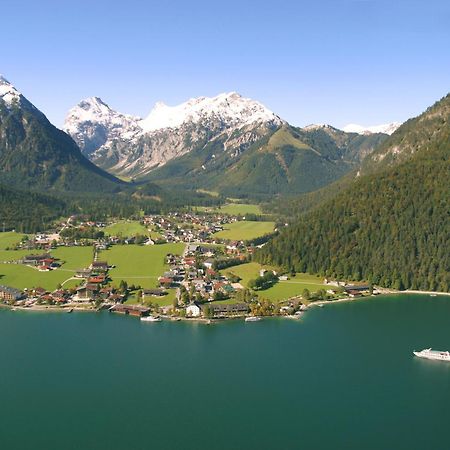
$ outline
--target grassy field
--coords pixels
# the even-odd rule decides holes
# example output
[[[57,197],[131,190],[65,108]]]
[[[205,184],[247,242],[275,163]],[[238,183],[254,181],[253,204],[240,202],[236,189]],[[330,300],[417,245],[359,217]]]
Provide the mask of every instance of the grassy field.
[[[20,242],[25,235],[21,233],[11,232],[0,232],[0,250],[4,250],[7,248]]]
[[[231,203],[218,207],[198,207],[197,210],[200,211],[217,213],[233,215],[239,215],[254,214],[259,215],[263,213],[259,205],[253,204]]]
[[[60,269],[49,272],[41,272],[36,269],[27,266],[16,264],[0,264],[0,284],[6,285],[20,289],[38,287],[42,287],[46,289],[52,290],[56,289],[57,285],[71,277],[72,273]]]
[[[93,247],[58,247],[57,249],[51,250],[50,254],[61,261],[58,262],[63,262],[61,269],[73,271],[84,268],[88,267],[91,263],[93,259]]]
[[[266,298],[275,302],[281,301],[294,296],[300,295],[305,288],[313,292],[327,288],[322,279],[312,275],[299,273],[294,277],[290,277],[289,281],[280,281],[272,287],[263,291],[258,291],[258,295],[262,298]],[[258,277],[260,269],[274,269],[268,266],[262,266],[259,264],[253,262],[228,268],[221,271],[224,274],[231,272],[243,279],[241,283],[245,288],[249,280]]]
[[[60,247],[51,251],[52,256],[58,258],[62,264],[61,268],[48,272],[41,272],[36,269],[26,266],[18,264],[0,264],[0,284],[11,286],[19,289],[36,287],[40,286],[50,290],[56,289],[57,285],[72,277],[76,269],[80,269],[88,266],[92,261],[92,247]],[[9,261],[18,260],[26,254],[34,253],[39,254],[44,253],[38,250],[34,251],[23,250],[17,251],[3,251],[0,251],[0,261]],[[66,287],[73,287],[74,284],[70,282]]]
[[[31,251],[27,250],[0,250],[0,262],[5,262],[18,260],[31,253],[32,253]],[[35,251],[34,253],[43,253],[43,251]]]
[[[125,280],[129,284],[141,285],[144,288],[153,288],[157,286],[158,282],[157,278],[162,275],[168,267],[165,262],[165,256],[169,253],[180,254],[184,251],[185,244],[167,244],[151,246],[138,246],[134,245],[114,246],[110,249],[100,253],[99,260],[105,260],[111,265],[117,266],[109,271],[114,284],[119,284],[121,280]]]
[[[262,222],[244,221],[240,221],[229,224],[224,225],[224,230],[214,234],[217,238],[233,240],[248,240],[256,238],[272,232],[274,230],[275,222]]]
[[[115,236],[131,237],[138,234],[143,235],[149,235],[149,232],[147,228],[137,221],[121,221],[116,223],[105,228],[104,230],[106,235]]]

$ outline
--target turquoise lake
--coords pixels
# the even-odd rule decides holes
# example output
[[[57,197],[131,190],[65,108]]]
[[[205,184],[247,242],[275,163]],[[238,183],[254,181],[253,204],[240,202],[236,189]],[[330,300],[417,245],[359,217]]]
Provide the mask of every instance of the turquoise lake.
[[[450,351],[450,298],[400,295],[326,306],[309,310],[301,320],[269,319],[256,323],[230,321],[210,326],[192,323],[141,323],[138,319],[103,313],[52,313],[0,311],[0,449],[16,450],[115,449],[357,449],[436,450],[449,448],[450,398],[450,363],[423,360],[412,357],[412,350],[428,347]]]

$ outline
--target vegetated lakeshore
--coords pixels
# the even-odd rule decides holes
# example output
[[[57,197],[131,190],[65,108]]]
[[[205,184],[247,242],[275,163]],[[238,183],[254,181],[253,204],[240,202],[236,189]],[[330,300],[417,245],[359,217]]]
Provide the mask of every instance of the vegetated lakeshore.
[[[55,224],[51,231],[30,236],[12,232],[0,233],[0,297],[4,304],[14,308],[62,310],[60,311],[109,309],[119,313],[141,316],[152,314],[177,319],[219,319],[239,317],[283,315],[298,318],[309,304],[319,301],[358,297],[381,292],[370,285],[341,283],[305,274],[286,273],[276,267],[264,266],[251,261],[253,253],[270,238],[271,234],[261,234],[281,225],[272,222],[256,221],[244,221],[241,216],[218,213],[175,213],[145,216],[131,220],[112,220],[107,223],[74,216]],[[220,238],[221,230],[234,225],[235,240]],[[251,238],[248,231],[255,224]]]

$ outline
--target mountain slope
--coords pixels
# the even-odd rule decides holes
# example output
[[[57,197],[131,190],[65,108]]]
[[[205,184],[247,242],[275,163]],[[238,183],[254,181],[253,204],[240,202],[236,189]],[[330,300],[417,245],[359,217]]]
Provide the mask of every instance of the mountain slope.
[[[83,156],[75,143],[67,134],[53,126],[47,119],[44,114],[37,109],[4,78],[0,76],[0,167],[2,182],[18,186],[22,188],[66,190],[73,191],[106,191],[110,192],[120,189],[122,183],[114,177],[97,167]]]
[[[443,103],[438,104],[428,110],[419,120],[413,119],[420,129],[410,124],[397,131],[401,137],[393,135],[382,146],[387,149],[395,148],[398,142],[404,143],[406,147],[398,146],[398,155],[405,151],[405,162],[379,170],[375,173],[360,177],[347,189],[319,208],[307,214],[283,232],[256,255],[257,260],[266,263],[277,264],[293,270],[324,274],[342,279],[365,280],[388,287],[450,291],[450,256],[448,252],[450,229],[450,191],[448,181],[450,177],[450,129],[444,99]],[[425,136],[420,146],[411,151],[410,142],[416,142],[415,136]]]
[[[276,194],[295,194],[312,191],[332,182],[359,165],[360,161],[365,154],[372,151],[381,142],[385,139],[386,135],[361,136],[356,134],[349,134],[330,127],[306,130],[284,125],[275,130],[255,138],[253,143],[244,150],[236,153],[233,148],[227,149],[225,143],[220,140],[205,143],[201,148],[182,157],[171,160],[166,165],[151,172],[147,178],[160,183],[189,188],[202,188],[216,191],[228,196],[240,196],[266,197]]]
[[[364,174],[376,172],[395,165],[407,160],[419,151],[426,151],[434,142],[442,142],[447,134],[450,126],[450,94],[448,94],[420,115],[407,121],[392,134],[392,136],[381,145],[369,156],[363,161],[362,168],[362,173]]]

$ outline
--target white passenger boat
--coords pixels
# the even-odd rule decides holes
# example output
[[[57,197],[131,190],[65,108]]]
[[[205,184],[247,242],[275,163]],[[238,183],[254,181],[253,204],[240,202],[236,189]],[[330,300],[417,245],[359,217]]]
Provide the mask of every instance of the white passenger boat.
[[[415,351],[413,352],[415,356],[428,359],[446,361],[450,361],[450,352],[448,351],[440,351],[432,350],[430,347],[429,349],[425,349],[421,351]]]
[[[245,322],[256,322],[261,320],[261,317],[251,316],[245,318]]]
[[[141,317],[141,321],[148,322],[161,322],[161,318],[156,316],[148,315],[150,316]]]

